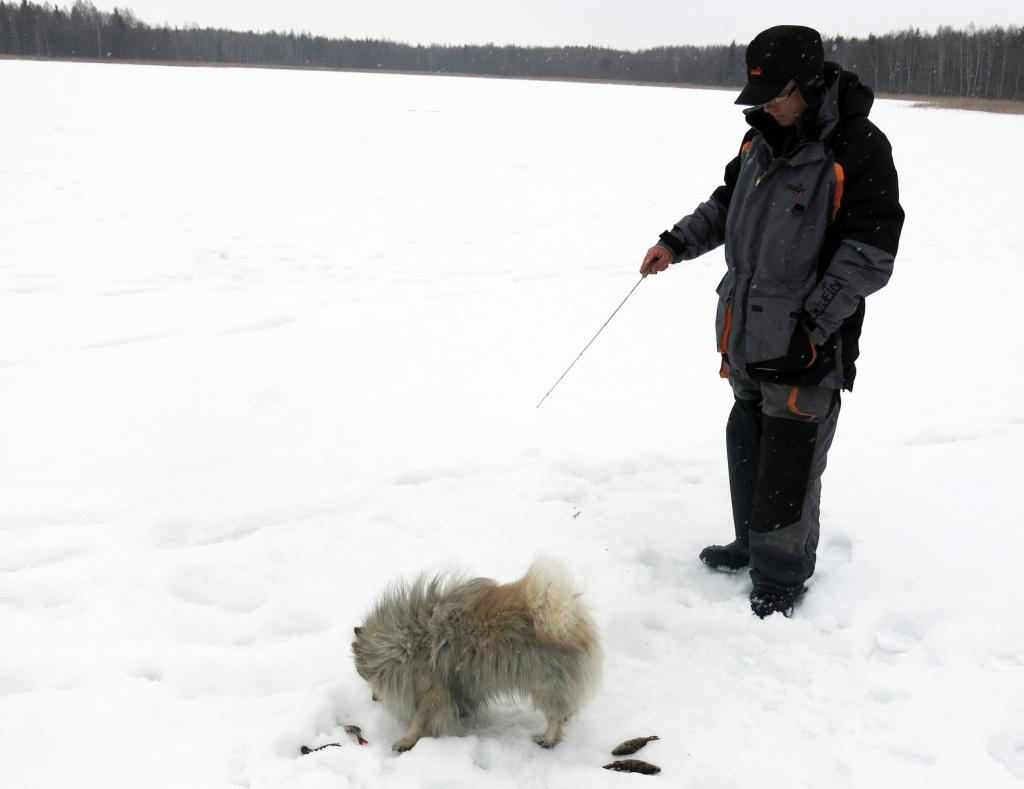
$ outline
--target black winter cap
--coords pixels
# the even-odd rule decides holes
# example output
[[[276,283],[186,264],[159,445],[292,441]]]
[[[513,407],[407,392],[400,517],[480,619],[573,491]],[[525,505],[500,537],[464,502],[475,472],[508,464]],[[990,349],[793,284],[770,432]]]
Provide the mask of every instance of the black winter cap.
[[[754,106],[766,104],[783,92],[790,79],[795,79],[803,94],[819,89],[823,81],[824,52],[820,34],[812,28],[786,25],[770,28],[758,34],[749,44],[746,50],[747,84],[734,103]]]

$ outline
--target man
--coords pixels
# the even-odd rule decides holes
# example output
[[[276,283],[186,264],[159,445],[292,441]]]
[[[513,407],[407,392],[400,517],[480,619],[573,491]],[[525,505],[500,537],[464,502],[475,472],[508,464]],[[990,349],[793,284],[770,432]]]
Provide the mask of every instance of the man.
[[[736,400],[725,430],[736,540],[726,545],[706,547],[699,558],[713,569],[733,571],[749,566],[753,587],[749,603],[761,619],[776,612],[789,616],[814,570],[818,539],[821,477],[840,411],[840,389],[852,390],[865,298],[885,285],[890,277],[905,213],[899,204],[897,175],[887,139],[867,117],[874,93],[853,74],[825,61],[820,35],[809,27],[778,26],[760,33],[746,49],[747,83],[735,103],[752,107],[744,111],[749,128],[738,156],[726,166],[725,181],[708,200],[666,232],[644,258],[640,274],[657,274],[673,263],[694,258],[724,243],[727,272],[720,285],[717,325],[723,377],[728,377]]]

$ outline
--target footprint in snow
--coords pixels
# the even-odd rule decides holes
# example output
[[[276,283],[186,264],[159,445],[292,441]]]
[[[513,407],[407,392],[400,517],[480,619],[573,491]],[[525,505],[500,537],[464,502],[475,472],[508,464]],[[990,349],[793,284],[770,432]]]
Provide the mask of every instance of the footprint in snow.
[[[1024,715],[1018,714],[1017,718],[1006,728],[990,737],[988,744],[989,755],[998,762],[1015,778],[1020,781],[1024,781]]]
[[[882,619],[875,634],[872,657],[888,662],[900,655],[911,651],[923,640],[930,625],[919,616],[913,616],[903,613],[890,613]]]
[[[216,333],[222,336],[226,336],[272,330],[279,328],[295,321],[295,317],[284,316],[268,318],[237,326],[226,328]]]
[[[837,565],[847,563],[852,560],[853,548],[853,543],[851,538],[846,534],[842,532],[832,532],[828,537],[819,552],[823,560],[828,563]]]

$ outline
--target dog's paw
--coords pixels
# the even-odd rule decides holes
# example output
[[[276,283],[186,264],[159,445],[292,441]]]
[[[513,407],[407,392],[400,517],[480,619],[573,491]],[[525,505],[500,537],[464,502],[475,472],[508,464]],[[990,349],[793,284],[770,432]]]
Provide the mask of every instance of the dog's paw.
[[[392,745],[392,750],[398,753],[403,753],[412,749],[418,740],[406,737],[404,737]]]
[[[546,749],[550,749],[554,747],[558,744],[559,740],[556,739],[550,740],[543,735],[535,735],[533,739],[537,744]]]

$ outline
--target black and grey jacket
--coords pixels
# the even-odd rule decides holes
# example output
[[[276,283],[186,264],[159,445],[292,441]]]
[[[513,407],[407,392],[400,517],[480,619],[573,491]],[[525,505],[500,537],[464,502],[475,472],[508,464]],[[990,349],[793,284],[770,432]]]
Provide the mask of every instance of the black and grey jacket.
[[[720,284],[717,329],[724,373],[731,368],[759,380],[852,389],[865,297],[885,286],[891,274],[904,218],[899,201],[897,176],[888,140],[868,118],[874,93],[855,76],[828,62],[825,75],[829,86],[817,113],[798,129],[782,129],[761,107],[745,111],[750,127],[738,156],[726,167],[725,182],[707,201],[661,236],[660,243],[673,251],[675,261],[692,259],[724,243],[728,271]]]

